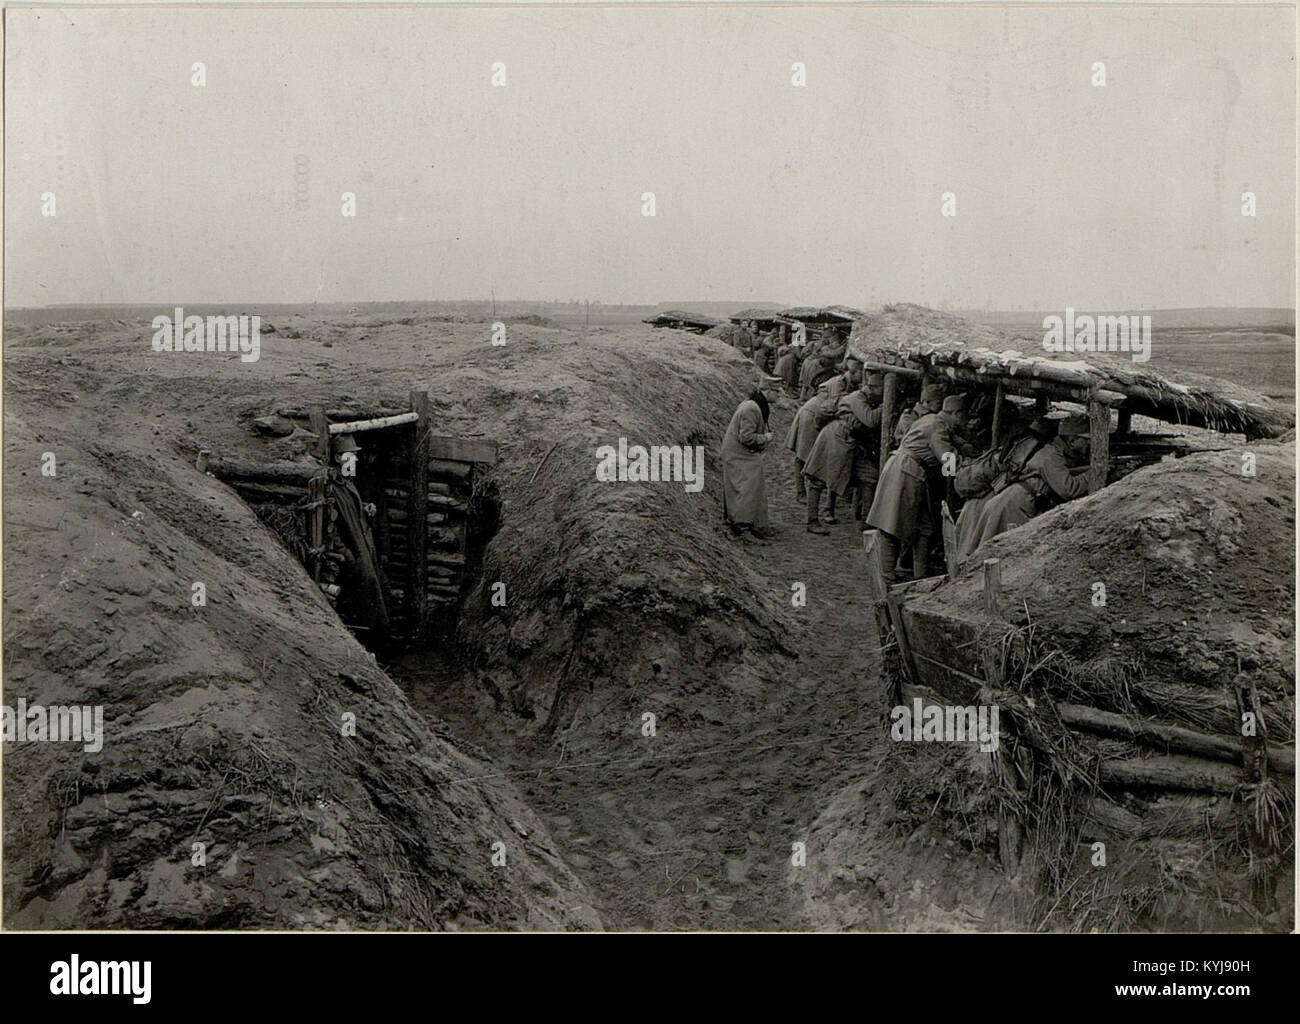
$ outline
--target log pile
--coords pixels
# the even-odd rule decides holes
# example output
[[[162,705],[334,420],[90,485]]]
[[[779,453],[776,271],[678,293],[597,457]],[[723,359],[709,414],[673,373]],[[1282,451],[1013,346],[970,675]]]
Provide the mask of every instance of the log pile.
[[[430,622],[453,610],[460,598],[467,542],[469,497],[472,465],[430,458],[423,513],[426,540],[424,556],[424,596]],[[394,632],[406,636],[411,628],[406,582],[411,576],[410,464],[397,461],[384,481],[383,492],[385,498],[378,541],[382,565],[389,580],[394,609],[393,618]]]

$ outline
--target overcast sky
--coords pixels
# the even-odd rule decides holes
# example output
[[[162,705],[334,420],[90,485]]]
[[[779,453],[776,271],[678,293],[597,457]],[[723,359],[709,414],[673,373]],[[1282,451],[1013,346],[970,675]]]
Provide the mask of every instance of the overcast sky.
[[[8,10],[5,67],[5,303],[14,306],[69,302],[293,302],[487,297],[640,302],[747,299],[860,304],[907,300],[956,307],[1117,310],[1201,305],[1294,305],[1295,19],[1288,7],[799,8],[754,7],[270,10]],[[1257,217],[1241,216],[1243,190],[1257,195]],[[941,217],[941,192],[956,194],[956,217]],[[356,193],[356,217],[341,216],[341,193]],[[55,192],[57,217],[41,216],[43,192]],[[492,87],[492,62],[506,64],[506,87]],[[791,85],[793,62],[806,64],[806,87]],[[655,193],[656,217],[642,216],[642,192]],[[191,85],[193,63],[206,64],[206,86]],[[1106,86],[1092,85],[1095,61],[1105,62]]]

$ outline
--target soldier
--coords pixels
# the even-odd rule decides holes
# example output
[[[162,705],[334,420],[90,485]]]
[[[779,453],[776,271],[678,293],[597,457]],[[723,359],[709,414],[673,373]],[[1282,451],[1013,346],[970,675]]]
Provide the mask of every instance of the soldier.
[[[926,575],[929,543],[935,527],[927,491],[937,486],[940,468],[947,459],[954,468],[957,456],[949,431],[964,419],[965,399],[955,394],[943,400],[938,413],[928,413],[916,420],[884,467],[867,520],[869,526],[880,531],[884,573],[888,581],[893,582],[900,546],[911,544],[913,560],[913,578],[920,579]]]
[[[854,426],[855,447],[852,474],[855,493],[854,504],[855,518],[860,528],[864,525],[865,515],[873,503],[880,470],[880,446],[883,409],[884,374],[871,372],[865,379],[863,390],[848,397],[858,422]]]
[[[723,475],[723,504],[724,518],[735,536],[752,535],[764,540],[768,535],[767,501],[763,461],[763,452],[774,437],[768,428],[769,402],[767,392],[772,392],[776,378],[762,377],[754,390],[737,408],[727,429],[720,451]]]
[[[821,350],[816,354],[810,354],[805,358],[800,377],[800,397],[805,398],[814,394],[818,386],[824,381],[836,376],[839,361],[839,357]]]
[[[830,382],[824,382],[817,391],[800,408],[793,419],[785,440],[786,447],[794,453],[796,492],[796,500],[802,503],[805,499],[805,488],[804,467],[822,428],[834,415],[835,404],[827,399]]]
[[[1083,496],[1088,492],[1087,457],[1089,446],[1089,424],[1086,415],[1077,415],[1064,419],[1056,430],[1054,420],[1038,419],[1031,424],[1029,436],[1016,443],[1000,461],[1000,471],[992,481],[987,496],[973,498],[965,503],[957,522],[957,560],[959,565],[966,560],[987,540],[1019,525],[1055,505]]]
[[[830,379],[829,395],[833,404],[837,404],[840,398],[844,397],[858,389],[862,379],[862,362],[855,357],[849,356],[844,362],[840,373]]]
[[[921,399],[912,408],[904,411],[897,422],[893,434],[893,442],[896,447],[917,420],[926,415],[940,411],[944,397],[944,392],[941,386],[934,384],[925,384],[922,389]]]
[[[797,351],[793,346],[785,345],[779,349],[777,361],[774,370],[774,374],[782,379],[785,391],[793,396],[798,394],[798,381],[800,365]]]
[[[837,498],[847,497],[854,487],[868,488],[874,495],[883,384],[883,377],[877,374],[869,378],[865,389],[854,391],[837,402],[835,420],[822,428],[804,467],[807,495],[806,530],[819,534],[830,533],[822,524],[838,523],[835,513]],[[820,497],[824,489],[830,491],[826,516],[819,516]]]

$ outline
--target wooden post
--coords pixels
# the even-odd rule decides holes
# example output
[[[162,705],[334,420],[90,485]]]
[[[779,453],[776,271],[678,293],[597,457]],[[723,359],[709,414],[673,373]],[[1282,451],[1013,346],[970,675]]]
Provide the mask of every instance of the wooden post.
[[[407,506],[408,552],[407,604],[408,612],[408,639],[413,640],[421,639],[426,625],[427,605],[427,570],[426,559],[428,535],[427,519],[429,445],[430,429],[427,392],[413,390],[409,393],[411,410],[419,416],[411,427],[410,446],[410,476]]]
[[[885,374],[880,435],[879,467],[882,473],[889,454],[890,447],[889,442],[893,427],[894,413],[896,400],[898,375],[892,372]]]
[[[1048,394],[1041,392],[1035,395],[1035,411],[1038,416],[1046,415],[1050,410],[1050,404]]]
[[[1090,457],[1089,493],[1094,493],[1105,486],[1109,470],[1109,438],[1110,418],[1109,407],[1101,401],[1089,401],[1090,439],[1091,446]]]
[[[323,465],[324,471],[310,480],[308,486],[310,509],[309,519],[310,569],[315,580],[319,581],[323,560],[325,544],[325,531],[324,527],[326,482],[332,458],[332,447],[325,408],[321,405],[315,405],[309,408],[309,420],[312,431],[315,435],[313,454]]]
[[[1121,407],[1118,411],[1118,422],[1117,433],[1121,435],[1127,435],[1131,433],[1131,426],[1132,414],[1131,410]]]
[[[1000,618],[1002,606],[1000,560],[995,558],[983,560],[983,585],[984,607],[985,612],[992,617]]]
[[[887,584],[884,576],[879,541],[879,531],[873,530],[863,530],[864,550],[866,565],[866,594],[869,605],[873,608],[879,645],[882,650],[889,641],[890,623],[887,602]]]
[[[991,446],[996,447],[999,441],[1002,427],[1004,396],[1004,384],[998,383],[994,399],[994,411],[991,436]]]
[[[999,801],[997,815],[999,858],[1005,871],[1012,875],[1018,873],[1022,851],[1023,833],[1021,822],[1012,809],[1009,801]],[[1005,721],[999,723],[999,735],[997,748],[989,754],[993,777],[1012,793],[1022,793],[1023,789],[1017,773],[1016,759],[1007,742],[1011,739],[1011,733]],[[980,704],[997,703],[997,695],[1005,689],[1005,668],[1000,647],[996,649],[985,642],[980,653],[986,682],[976,698]],[[986,587],[985,592],[987,609],[990,574],[1000,583],[1000,569],[998,560],[991,559],[984,562]]]

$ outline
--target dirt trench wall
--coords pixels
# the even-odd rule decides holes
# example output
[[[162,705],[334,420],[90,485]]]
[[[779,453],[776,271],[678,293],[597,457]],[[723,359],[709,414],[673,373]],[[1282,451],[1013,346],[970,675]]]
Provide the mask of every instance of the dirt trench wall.
[[[5,925],[10,928],[289,928],[600,927],[580,883],[560,861],[544,829],[507,783],[456,781],[492,772],[442,739],[339,623],[304,571],[231,491],[140,431],[106,428],[88,443],[64,397],[45,394],[37,429],[14,400],[7,403],[5,441],[5,703],[103,705],[104,749],[94,754],[73,743],[6,743],[4,753]],[[58,476],[43,479],[38,468],[45,450],[57,454]],[[355,735],[344,735],[345,716],[355,716]],[[196,582],[205,586],[202,606],[194,602]]]
[[[688,374],[648,357],[635,379],[613,381],[619,403],[615,421],[589,427],[588,437],[515,446],[496,472],[501,504],[501,525],[485,553],[481,584],[462,607],[459,636],[481,674],[510,709],[549,731],[567,722],[586,695],[607,691],[633,692],[650,682],[672,678],[678,665],[709,666],[716,677],[744,662],[747,651],[785,651],[784,629],[769,606],[745,604],[752,590],[746,561],[754,552],[723,535],[719,446],[734,410],[753,385],[754,370],[736,359],[717,367],[716,342],[701,342],[712,347],[708,373]],[[705,453],[704,489],[692,494],[679,482],[599,482],[595,475],[597,446],[617,443],[621,435],[631,444],[703,445]],[[505,583],[506,606],[493,606],[490,599],[493,582]]]

